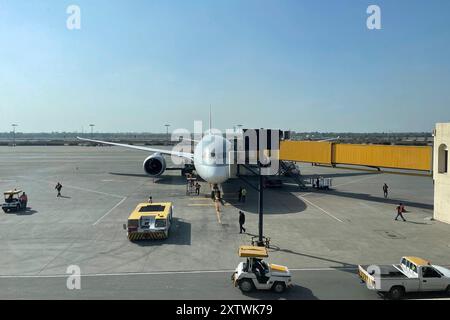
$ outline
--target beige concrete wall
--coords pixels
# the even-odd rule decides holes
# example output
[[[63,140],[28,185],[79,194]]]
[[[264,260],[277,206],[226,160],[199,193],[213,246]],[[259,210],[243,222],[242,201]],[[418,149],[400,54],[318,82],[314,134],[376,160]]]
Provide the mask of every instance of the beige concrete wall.
[[[434,188],[434,218],[443,222],[450,223],[450,173],[448,169],[446,173],[438,172],[442,170],[444,160],[442,151],[444,144],[450,151],[450,123],[438,123],[436,126],[434,142],[433,166]],[[449,166],[450,164],[450,159],[447,159]]]

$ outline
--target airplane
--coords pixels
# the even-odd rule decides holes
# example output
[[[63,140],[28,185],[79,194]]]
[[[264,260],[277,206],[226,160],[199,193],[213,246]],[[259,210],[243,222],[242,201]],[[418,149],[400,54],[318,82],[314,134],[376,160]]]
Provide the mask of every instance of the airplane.
[[[195,170],[200,177],[207,182],[213,185],[219,185],[228,180],[230,176],[228,156],[232,146],[231,142],[220,135],[212,133],[212,114],[210,106],[209,115],[209,129],[205,135],[199,141],[195,141],[196,145],[193,153],[182,152],[170,150],[166,150],[147,147],[123,144],[105,141],[96,140],[77,137],[79,140],[127,148],[149,152],[153,152],[153,154],[146,158],[143,163],[144,172],[151,177],[159,177],[166,171],[166,161],[163,155],[168,155],[186,159],[194,164]]]
[[[203,136],[201,140],[197,142],[193,153],[159,149],[148,147],[131,145],[77,137],[77,139],[84,141],[121,147],[154,153],[146,158],[143,163],[144,170],[150,177],[158,177],[162,175],[166,169],[166,161],[163,155],[168,155],[186,159],[193,162],[197,174],[205,181],[212,184],[220,184],[226,181],[230,178],[229,165],[227,159],[231,146],[231,142],[221,136],[208,133]],[[223,146],[223,151],[216,152],[217,146]]]

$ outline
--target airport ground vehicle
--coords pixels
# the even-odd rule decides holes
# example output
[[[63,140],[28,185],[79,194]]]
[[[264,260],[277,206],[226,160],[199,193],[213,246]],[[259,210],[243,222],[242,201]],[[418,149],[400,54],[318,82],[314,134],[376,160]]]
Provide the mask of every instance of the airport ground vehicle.
[[[26,208],[26,203],[22,202],[19,198],[19,194],[23,192],[21,190],[13,189],[15,190],[5,191],[4,194],[5,201],[2,205],[2,208],[5,213],[10,212],[16,212],[27,209]]]
[[[398,265],[373,266],[370,269],[369,266],[359,266],[359,275],[362,281],[366,283],[367,287],[371,290],[375,290],[381,293],[387,293],[391,299],[400,299],[408,292],[445,291],[450,296],[450,270],[441,266],[433,265],[428,261],[417,257],[403,257]]]
[[[314,188],[323,190],[327,190],[331,189],[332,185],[332,178],[325,178],[322,177],[318,178],[310,178],[310,183]]]
[[[265,179],[264,182],[264,187],[267,188],[281,188],[283,185],[283,181],[280,179]]]
[[[151,240],[166,239],[169,237],[170,228],[172,223],[173,207],[172,203],[168,202],[166,203],[140,203],[129,216],[127,224],[123,226],[127,231],[128,239],[131,241],[153,239]]]
[[[241,246],[238,251],[239,257],[246,258],[246,262],[240,262],[232,276],[232,280],[235,286],[245,293],[253,291],[254,289],[261,290],[272,290],[278,293],[284,292],[287,288],[292,286],[291,274],[287,267],[273,264],[269,264],[261,259],[268,257],[268,253],[267,248],[254,246]]]

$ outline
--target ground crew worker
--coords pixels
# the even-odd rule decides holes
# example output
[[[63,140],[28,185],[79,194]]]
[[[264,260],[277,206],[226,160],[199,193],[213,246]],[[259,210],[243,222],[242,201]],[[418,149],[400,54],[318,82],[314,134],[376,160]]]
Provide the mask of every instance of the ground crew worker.
[[[244,187],[241,192],[241,196],[242,194],[241,198],[243,203],[247,202],[246,201],[246,199],[247,191]]]
[[[62,185],[59,181],[56,186],[55,187],[55,188],[58,192],[57,197],[61,197],[61,193]]]
[[[26,194],[24,191],[23,194],[19,197],[19,201],[21,202],[23,207],[26,208],[27,208],[27,203],[28,199]]]
[[[219,223],[221,224],[222,223],[221,221],[220,204],[220,200],[218,196],[216,195],[218,194],[216,194],[214,202],[215,202],[215,206],[217,218]]]
[[[384,182],[383,188],[384,198],[387,198],[388,196],[388,188],[389,188],[387,184],[385,183]]]
[[[152,196],[150,196],[148,200],[148,203],[152,204],[153,203]]]
[[[245,223],[245,216],[244,212],[240,211],[239,212],[239,219],[240,233],[244,232],[245,233],[246,231],[247,230],[243,227]]]
[[[195,186],[196,194],[199,195],[200,195],[200,193],[201,185],[197,182]]]
[[[397,222],[398,217],[400,216],[403,220],[404,221],[406,222],[406,220],[402,214],[402,213],[406,212],[404,205],[401,203],[397,206],[396,210],[397,208],[397,215],[395,219]]]
[[[238,202],[241,202],[242,198],[242,189],[243,191],[242,185],[239,189],[238,194]]]

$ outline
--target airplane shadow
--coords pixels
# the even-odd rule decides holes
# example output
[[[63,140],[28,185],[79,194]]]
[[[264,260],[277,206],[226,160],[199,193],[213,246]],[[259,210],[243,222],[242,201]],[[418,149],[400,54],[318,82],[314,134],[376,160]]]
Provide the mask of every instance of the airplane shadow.
[[[109,172],[109,174],[119,176],[137,177],[142,177],[149,178],[149,176],[145,174],[141,174],[125,173],[121,173]]]
[[[153,178],[146,174],[123,173],[121,173],[109,172],[109,174],[119,176],[133,177],[144,178],[151,180],[154,180],[154,183],[163,185],[167,184],[168,185],[186,185],[186,178],[181,176],[169,176],[171,175],[157,177]]]
[[[230,179],[228,182],[222,185],[224,195],[223,199],[237,209],[250,213],[258,214],[258,192],[239,179]],[[291,193],[286,191],[284,188],[278,189],[266,189],[264,191],[264,214],[284,214],[301,213],[307,208],[306,204],[300,199]],[[245,203],[238,201],[238,193],[240,186],[244,187],[247,191],[247,195]]]

